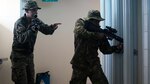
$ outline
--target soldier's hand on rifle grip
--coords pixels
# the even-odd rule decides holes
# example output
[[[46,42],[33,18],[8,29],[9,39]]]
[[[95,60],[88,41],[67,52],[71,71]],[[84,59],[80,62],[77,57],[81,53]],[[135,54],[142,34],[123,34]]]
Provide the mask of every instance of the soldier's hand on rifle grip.
[[[123,43],[119,43],[117,46],[117,51],[118,49],[119,53],[123,52]]]
[[[117,45],[118,50],[119,49],[123,49],[123,43],[121,43]]]

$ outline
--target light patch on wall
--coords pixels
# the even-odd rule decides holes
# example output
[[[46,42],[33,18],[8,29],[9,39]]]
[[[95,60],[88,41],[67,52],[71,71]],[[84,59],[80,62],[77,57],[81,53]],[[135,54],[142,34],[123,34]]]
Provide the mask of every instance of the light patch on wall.
[[[1,0],[0,5],[0,11],[1,9],[0,18],[0,24],[4,26],[6,28],[8,28],[8,30],[13,31],[14,23],[20,16],[20,0]]]

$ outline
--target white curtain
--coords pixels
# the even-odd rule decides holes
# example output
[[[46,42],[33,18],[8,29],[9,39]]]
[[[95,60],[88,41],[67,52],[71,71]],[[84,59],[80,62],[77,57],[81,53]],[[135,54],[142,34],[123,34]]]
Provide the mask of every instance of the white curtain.
[[[147,9],[148,8],[147,12],[148,10],[147,18],[148,16],[148,27],[147,25],[148,31],[147,29],[148,33],[148,38],[149,36],[148,41],[148,43],[150,43],[150,23],[149,25],[150,21],[150,0],[148,0],[147,7],[148,5]],[[150,84],[150,51],[149,53],[150,49],[150,45],[148,44],[148,51],[147,49],[148,55],[147,54],[148,58],[148,84]]]
[[[107,26],[107,25],[117,29],[118,31],[117,35],[123,37],[124,41],[124,53],[122,54],[114,54],[110,56],[103,56],[102,61],[103,61],[102,63],[104,71],[108,79],[110,84],[139,84],[137,83],[142,81],[137,79],[141,78],[139,77],[142,73],[139,67],[143,66],[142,65],[138,66],[136,65],[143,61],[138,59],[141,57],[138,57],[138,45],[140,45],[142,44],[137,42],[139,42],[138,36],[139,37],[143,36],[139,32],[141,25],[140,21],[141,19],[141,9],[137,9],[140,8],[141,8],[140,1],[141,0],[100,0],[100,10],[102,14],[102,16],[106,19],[102,24],[101,22],[102,27]],[[113,44],[117,44],[119,42],[115,41],[111,43]]]
[[[149,46],[150,38],[150,23],[149,25],[150,21],[150,0],[142,0],[142,29],[143,27],[142,32],[142,51],[141,49],[143,62],[141,69],[142,67],[142,83],[145,84],[150,84],[150,60],[149,62],[150,58],[149,56],[150,54],[149,50],[150,48],[150,44]]]
[[[105,18],[105,21],[101,22],[101,24],[100,24],[102,28],[105,28],[106,24],[105,26],[106,22],[109,26],[111,26],[111,22],[112,23],[110,19],[111,17],[111,11],[110,6],[111,8],[110,3],[109,1],[111,0],[107,1],[109,0],[104,1],[106,0],[101,0],[100,5],[100,11],[103,18]],[[102,67],[104,71],[106,76],[110,83],[112,80],[112,72],[111,74],[112,67],[112,63],[111,65],[112,61],[112,56],[110,55],[106,55],[108,56],[101,56],[101,61],[102,59],[101,63],[102,61]],[[107,11],[105,10],[106,8],[104,7],[108,7]],[[106,12],[108,13],[105,13]]]
[[[102,24],[101,22],[102,28],[105,28],[105,26],[112,26],[110,27],[114,28],[118,30],[118,32],[119,33],[115,34],[121,37],[123,37],[123,15],[122,4],[122,0],[100,0],[100,10],[102,14],[102,17],[106,18],[105,19],[105,20]],[[110,84],[123,84],[123,54],[111,54],[113,55],[103,56],[102,57],[103,61],[102,63],[104,71],[108,79]],[[114,42],[109,42],[113,45],[117,44],[118,42],[116,41],[112,41]]]

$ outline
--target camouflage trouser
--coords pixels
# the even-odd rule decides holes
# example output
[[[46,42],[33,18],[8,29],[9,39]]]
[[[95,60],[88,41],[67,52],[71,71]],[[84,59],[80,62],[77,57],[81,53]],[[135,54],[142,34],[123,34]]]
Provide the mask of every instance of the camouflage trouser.
[[[71,84],[86,84],[87,77],[89,77],[92,83],[93,84],[108,84],[108,81],[102,70],[101,66],[99,65],[95,65],[92,67],[87,67],[87,68],[83,70],[82,68],[82,70],[78,67],[73,66],[73,70],[72,77],[70,83]]]
[[[12,79],[15,83],[16,84],[34,84],[34,73],[35,75],[34,70],[33,55],[33,54],[28,55],[24,55],[14,52],[12,52],[11,55],[12,69]]]

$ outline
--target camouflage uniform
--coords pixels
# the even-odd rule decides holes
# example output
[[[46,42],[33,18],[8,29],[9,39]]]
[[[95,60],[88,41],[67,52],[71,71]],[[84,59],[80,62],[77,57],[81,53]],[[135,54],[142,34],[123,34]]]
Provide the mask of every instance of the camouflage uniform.
[[[72,77],[70,83],[71,84],[86,84],[86,80],[88,76],[93,84],[108,84],[108,81],[104,74],[100,64],[100,60],[98,56],[98,49],[104,54],[110,54],[114,52],[116,46],[111,46],[106,38],[100,39],[97,37],[97,33],[95,32],[91,32],[87,31],[84,27],[85,23],[83,22],[92,18],[92,19],[96,19],[100,21],[104,20],[104,19],[100,17],[100,15],[99,11],[95,10],[91,10],[90,12],[89,10],[88,17],[86,19],[82,20],[81,18],[77,20],[75,24],[74,35],[75,40],[74,41],[75,48],[74,52],[75,52],[73,57],[71,61],[72,66],[73,70]]]
[[[43,33],[44,34],[49,35],[53,34],[54,30],[52,27],[53,26],[48,26],[48,25],[43,23],[42,21],[37,18],[33,21],[36,21],[36,24],[35,22],[31,22],[31,24],[27,19],[26,14],[24,14],[24,16],[20,18],[15,22],[14,29],[14,35],[13,39],[12,50],[10,58],[12,63],[12,79],[15,83],[16,84],[34,84],[34,63],[33,59],[34,57],[33,53],[34,47],[36,40],[38,32],[39,31]],[[37,6],[36,2],[29,1],[25,7],[36,7],[36,9],[41,9]],[[38,30],[35,29],[38,27]],[[29,4],[30,6],[28,6]],[[33,3],[33,6],[32,5]]]

